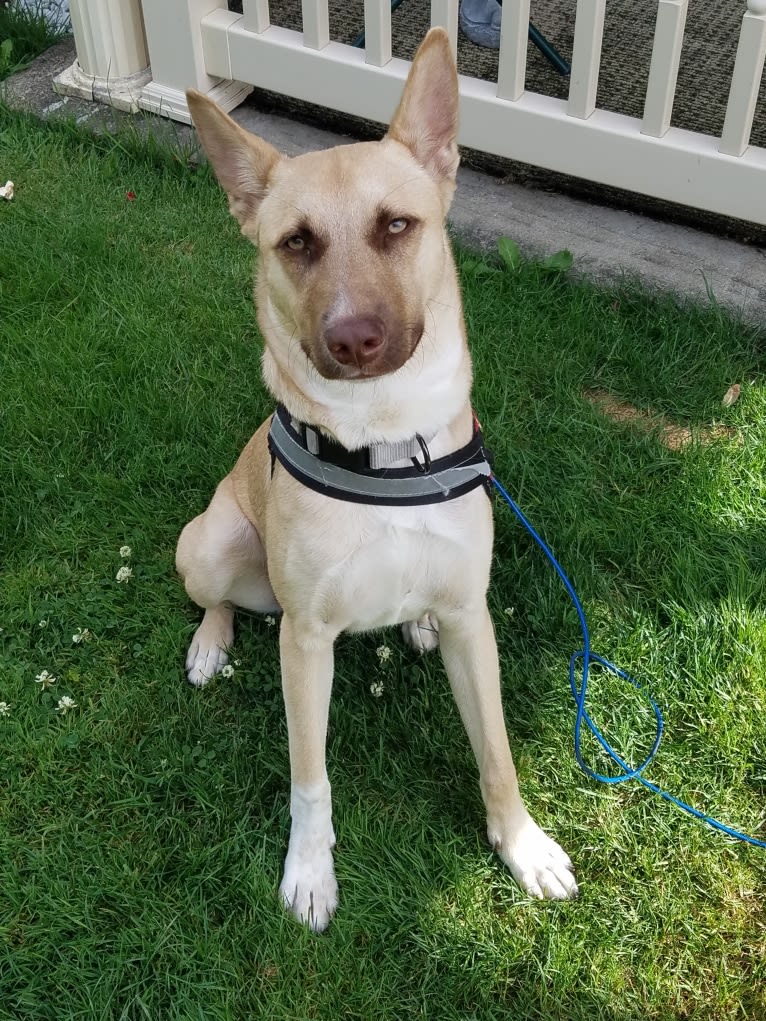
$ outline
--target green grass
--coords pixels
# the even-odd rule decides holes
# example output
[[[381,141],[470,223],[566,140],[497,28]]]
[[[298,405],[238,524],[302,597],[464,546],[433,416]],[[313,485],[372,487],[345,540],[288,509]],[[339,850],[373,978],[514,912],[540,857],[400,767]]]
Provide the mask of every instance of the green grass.
[[[40,7],[28,9],[12,1],[8,6],[0,6],[0,81],[21,70],[37,56],[63,37],[64,33],[51,27],[42,13]]]
[[[282,913],[275,896],[288,832],[288,759],[279,685],[276,629],[258,617],[239,616],[234,677],[196,692],[182,682],[182,656],[198,617],[173,572],[174,543],[184,522],[199,512],[270,405],[259,377],[259,343],[251,306],[252,255],[207,170],[191,171],[179,161],[0,113],[0,146],[17,188],[14,202],[0,204],[0,488],[0,699],[12,708],[0,722],[0,1019],[391,1019],[729,1019],[766,1017],[766,851],[734,844],[634,784],[610,789],[587,781],[574,762],[567,661],[580,642],[575,615],[550,567],[500,504],[491,597],[501,652],[507,720],[525,797],[537,820],[560,840],[576,862],[582,897],[571,905],[529,902],[486,847],[476,770],[437,657],[417,660],[391,632],[392,659],[378,665],[379,634],[340,640],[327,758],[334,788],[341,908],[327,935],[313,938]],[[525,263],[514,272],[489,272],[462,252],[467,319],[476,365],[475,401],[501,478],[557,553],[586,606],[596,649],[645,681],[666,711],[667,734],[650,779],[736,826],[763,835],[766,752],[766,400],[763,339],[714,308],[685,308],[627,285],[605,291]],[[614,425],[583,399],[592,387],[698,428],[720,421],[736,432],[732,438],[675,452],[628,424]],[[622,750],[647,746],[651,720],[629,688],[596,676],[591,711]],[[132,547],[130,583],[116,583],[122,544]],[[741,400],[725,409],[720,399],[732,382],[742,382]],[[34,681],[43,668],[59,678],[46,693]],[[61,718],[55,705],[66,694],[78,707]],[[368,691],[372,675],[384,681],[381,699]],[[78,627],[92,631],[92,641],[72,644]]]

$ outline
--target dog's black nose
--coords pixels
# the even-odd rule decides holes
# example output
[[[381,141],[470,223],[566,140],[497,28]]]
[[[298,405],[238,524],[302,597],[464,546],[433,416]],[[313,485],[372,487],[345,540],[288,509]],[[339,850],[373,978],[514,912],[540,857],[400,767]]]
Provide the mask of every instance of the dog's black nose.
[[[326,347],[333,359],[341,365],[356,365],[360,367],[374,360],[383,350],[385,343],[385,331],[382,321],[375,317],[360,317],[345,317],[326,330],[324,336]]]

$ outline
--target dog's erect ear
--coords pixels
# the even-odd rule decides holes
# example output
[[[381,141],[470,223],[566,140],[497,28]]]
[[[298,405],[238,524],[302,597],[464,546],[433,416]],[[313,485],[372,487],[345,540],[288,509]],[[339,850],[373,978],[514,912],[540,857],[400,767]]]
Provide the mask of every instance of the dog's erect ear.
[[[387,136],[405,145],[438,182],[454,180],[459,160],[456,140],[458,119],[458,79],[448,35],[443,28],[434,28],[429,31],[416,54],[406,82],[402,98],[392,120]]]
[[[253,216],[268,187],[269,178],[274,167],[282,158],[279,152],[268,143],[240,127],[209,98],[195,89],[186,92],[187,103],[197,132],[218,179],[228,196],[230,211],[243,227]]]

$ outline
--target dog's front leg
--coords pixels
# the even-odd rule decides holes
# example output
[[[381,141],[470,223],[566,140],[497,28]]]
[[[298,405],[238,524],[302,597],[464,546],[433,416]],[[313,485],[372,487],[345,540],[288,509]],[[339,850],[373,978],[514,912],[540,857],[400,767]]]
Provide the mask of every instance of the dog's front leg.
[[[291,830],[280,893],[284,904],[296,917],[317,932],[326,928],[337,906],[337,890],[332,853],[335,843],[331,814],[331,791],[326,769],[325,749],[329,704],[333,674],[333,638],[308,633],[296,626],[286,613],[280,628],[280,646],[283,692],[287,719],[291,773]]]
[[[547,836],[531,818],[521,798],[504,722],[500,690],[498,658],[493,626],[487,606],[484,602],[477,612],[440,615],[440,645],[450,683],[479,766],[481,788],[487,812],[487,838],[519,884],[532,896],[562,899],[576,895],[577,887],[569,858],[557,843]]]

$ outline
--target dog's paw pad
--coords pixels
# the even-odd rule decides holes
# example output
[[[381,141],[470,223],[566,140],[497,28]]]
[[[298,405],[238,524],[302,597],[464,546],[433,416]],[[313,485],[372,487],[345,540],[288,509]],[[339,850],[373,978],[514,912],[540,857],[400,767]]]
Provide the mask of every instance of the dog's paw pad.
[[[402,624],[402,632],[405,642],[416,651],[420,653],[431,651],[437,648],[439,643],[438,624],[436,617],[431,614],[427,614],[417,621],[409,621]]]
[[[506,844],[490,834],[490,838],[502,859],[518,883],[529,895],[538,899],[569,899],[577,896],[578,890],[571,860],[561,847],[529,819],[518,834]]]

